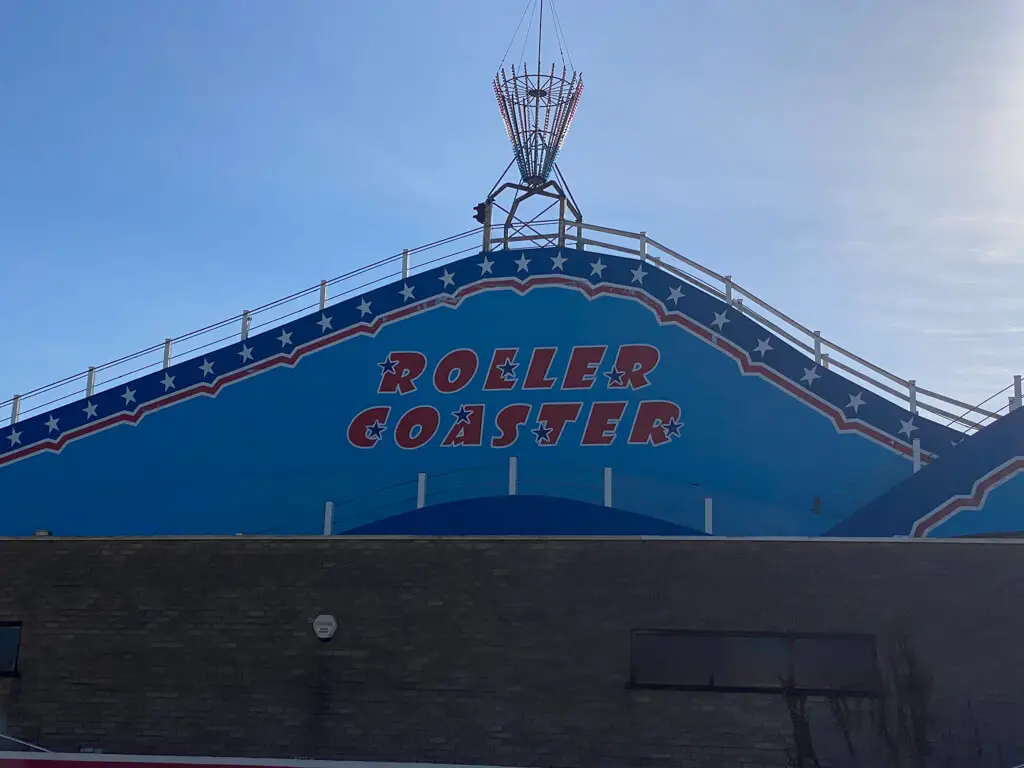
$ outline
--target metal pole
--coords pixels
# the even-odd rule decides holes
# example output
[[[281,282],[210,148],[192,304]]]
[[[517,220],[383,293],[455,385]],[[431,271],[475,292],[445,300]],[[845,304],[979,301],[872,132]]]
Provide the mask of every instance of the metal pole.
[[[1018,374],[1014,376],[1014,393],[1015,409],[1022,407],[1022,382],[1022,376]]]
[[[95,367],[90,366],[87,374],[86,393],[87,397],[91,397],[94,393],[95,389],[96,369]]]
[[[402,275],[403,279],[407,279],[409,274],[410,258],[410,253],[409,249],[403,249],[402,254]]]
[[[566,244],[566,211],[567,207],[565,197],[559,199],[558,243],[558,248],[564,248]]]
[[[319,307],[321,310],[325,309],[327,304],[328,286],[327,280],[320,280],[320,288]]]
[[[508,495],[513,496],[517,494],[517,458],[513,456],[509,458]]]
[[[492,218],[493,202],[489,199],[485,201],[485,206],[483,230],[483,252],[489,252],[492,247]]]
[[[822,363],[822,368],[828,369],[830,360],[828,353],[822,353],[821,357]]]
[[[648,253],[648,237],[646,231],[640,231],[639,248],[639,255],[642,262],[646,262]]]
[[[20,406],[21,396],[17,394],[12,397],[11,418],[10,420],[12,425],[18,422],[20,414]]]
[[[917,400],[916,380],[908,380],[908,395],[909,409],[911,413],[916,415],[918,411]]]
[[[251,322],[251,312],[247,309],[242,312],[242,318],[241,333],[240,337],[243,341],[247,339]]]
[[[421,509],[425,507],[426,499],[426,481],[427,475],[423,472],[419,472],[417,479],[417,493],[416,508]]]
[[[163,360],[163,368],[169,368],[171,364],[173,345],[173,339],[169,338],[166,338],[164,343]]]
[[[813,332],[814,356],[816,365],[822,365],[821,337],[821,333],[818,329]]]
[[[920,438],[914,438],[912,443],[913,449],[913,472],[916,473],[921,470],[921,455]]]
[[[711,535],[713,532],[713,518],[712,497],[704,497],[704,530],[706,534]]]
[[[724,276],[726,301],[730,306],[733,302],[733,294],[732,277],[733,276],[729,275]]]
[[[325,505],[324,518],[324,523],[323,536],[329,536],[333,534],[334,501],[327,501]]]
[[[604,507],[612,507],[612,468],[607,466],[604,470]]]

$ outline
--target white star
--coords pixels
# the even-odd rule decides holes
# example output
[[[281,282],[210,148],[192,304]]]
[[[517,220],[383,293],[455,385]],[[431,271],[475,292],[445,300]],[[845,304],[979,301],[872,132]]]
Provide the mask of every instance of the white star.
[[[413,287],[407,284],[403,284],[403,289],[399,292],[403,297],[403,302],[407,301],[414,298],[413,293],[414,290]]]
[[[22,432],[17,431],[12,428],[12,432],[6,437],[10,442],[10,447],[21,444],[21,438]]]
[[[682,286],[680,285],[674,288],[670,288],[670,292],[667,301],[674,303],[677,307],[679,299],[684,297],[685,295],[682,290]]]
[[[319,325],[321,329],[321,334],[332,328],[332,318],[322,314],[321,316],[321,320],[317,321],[317,325]]]
[[[243,343],[241,350],[237,353],[240,355],[242,362],[253,361],[252,348]]]
[[[448,287],[453,286],[454,282],[454,274],[449,272],[446,267],[443,273],[438,279],[442,281],[444,289]]]
[[[765,353],[774,349],[770,344],[770,337],[763,340],[759,339],[754,351],[755,354],[760,354],[763,360]]]
[[[564,271],[563,267],[567,260],[567,257],[562,256],[560,253],[553,257],[552,258],[552,270],[559,270]]]
[[[594,276],[603,277],[603,270],[607,265],[602,264],[600,256],[596,262],[590,263],[591,271],[590,276]]]
[[[161,382],[163,384],[165,392],[175,388],[175,384],[174,383],[175,377],[165,373],[165,376]]]
[[[203,376],[204,380],[207,375],[212,375],[214,365],[206,359],[204,358],[203,364],[200,366],[200,370],[203,372]]]
[[[810,387],[811,387],[816,379],[820,378],[820,374],[817,373],[817,366],[813,366],[809,369],[804,368],[804,375],[799,381],[804,382]]]
[[[724,310],[720,313],[714,313],[714,319],[711,323],[712,326],[716,327],[721,331],[725,323],[731,322],[729,318],[726,317],[726,310]]]
[[[856,394],[849,396],[849,402],[846,406],[846,408],[852,408],[855,414],[859,414],[859,407],[865,404],[861,391]]]
[[[87,421],[91,418],[97,417],[97,406],[88,401],[87,402],[87,406],[83,410],[86,416]]]
[[[136,391],[126,387],[125,391],[121,396],[125,401],[125,406],[136,403],[136,399],[135,397]]]
[[[492,267],[494,262],[490,260],[485,256],[483,261],[478,265],[481,270],[481,275],[486,274],[493,274]]]
[[[913,417],[905,421],[900,419],[901,427],[898,433],[901,434],[905,434],[909,439],[913,432],[918,430],[920,428],[913,424]]]
[[[371,312],[371,302],[367,301],[364,297],[359,305],[357,305],[357,308],[360,312],[360,316],[362,317]]]
[[[283,348],[288,345],[292,345],[292,332],[289,332],[284,329],[283,328],[281,334],[277,338]]]
[[[631,283],[635,282],[642,285],[643,278],[649,273],[643,272],[642,263],[635,269],[630,270],[632,276]]]
[[[59,419],[55,418],[51,413],[49,420],[44,423],[48,429],[48,434],[59,430],[58,425]]]
[[[520,258],[514,261],[517,266],[517,273],[520,271],[524,271],[528,272],[528,266],[531,260],[525,257],[524,253]]]

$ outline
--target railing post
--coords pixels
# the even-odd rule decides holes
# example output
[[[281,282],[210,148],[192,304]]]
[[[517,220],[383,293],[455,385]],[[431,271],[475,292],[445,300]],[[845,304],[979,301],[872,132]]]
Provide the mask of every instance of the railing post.
[[[321,280],[320,283],[319,306],[320,310],[324,310],[327,306],[328,286],[327,280]]]
[[[821,353],[821,364],[824,369],[829,369],[830,358],[828,353]]]
[[[584,237],[584,231],[582,226],[583,222],[582,217],[577,216],[576,221],[577,240],[576,245],[577,249],[582,251],[585,250],[585,245],[583,241]]]
[[[493,203],[491,199],[487,199],[485,203],[483,233],[483,252],[489,252],[492,247],[492,217]]]
[[[559,210],[558,233],[558,248],[564,248],[566,243],[566,218],[567,204],[564,197],[559,199]]]
[[[604,507],[612,507],[612,468],[607,466],[604,470]]]
[[[164,342],[163,353],[163,368],[165,369],[169,368],[171,364],[173,345],[173,338],[166,338]]]
[[[251,322],[251,311],[246,309],[242,314],[241,332],[240,337],[243,341],[248,338]]]
[[[402,254],[402,275],[403,279],[408,278],[410,265],[410,253],[409,249],[403,249]]]
[[[10,422],[13,425],[19,422],[21,395],[15,394],[12,399],[11,415]]]
[[[916,473],[921,470],[921,453],[920,438],[914,438],[912,443],[913,451],[912,455],[913,461],[913,472]]]
[[[908,397],[909,409],[912,414],[917,414],[918,412],[917,398],[916,381],[914,380],[908,380]]]
[[[417,478],[417,486],[416,509],[422,509],[426,504],[426,480],[427,476],[425,472],[419,472]]]
[[[327,501],[325,505],[323,536],[329,536],[333,534],[334,501]]]
[[[640,231],[639,248],[639,254],[642,262],[646,262],[648,253],[648,237],[646,231]]]
[[[90,366],[87,373],[86,392],[86,397],[91,397],[95,391],[96,367]]]
[[[513,496],[517,494],[517,458],[512,455],[509,459],[508,495]]]
[[[724,276],[725,288],[725,292],[726,300],[729,305],[733,305],[733,288],[732,277],[733,276],[729,275]]]
[[[822,365],[821,333],[820,330],[815,330],[813,333],[814,359],[816,365]]]
[[[1022,403],[1022,376],[1018,374],[1014,376],[1014,409],[1020,408],[1024,403]]]
[[[713,531],[713,516],[712,497],[704,497],[704,532],[709,535],[712,535]]]

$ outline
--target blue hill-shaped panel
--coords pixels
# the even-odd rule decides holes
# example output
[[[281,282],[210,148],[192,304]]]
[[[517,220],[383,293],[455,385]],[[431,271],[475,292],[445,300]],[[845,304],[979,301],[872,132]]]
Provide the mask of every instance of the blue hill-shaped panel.
[[[828,532],[835,536],[883,536],[904,535],[945,537],[991,533],[1014,533],[1024,531],[1024,422],[1024,409],[1017,409],[969,438],[922,470],[870,502]]]
[[[506,495],[441,503],[386,518],[346,531],[350,535],[419,535],[434,536],[451,534],[489,536],[497,535],[516,536],[570,535],[577,536],[704,536],[703,532],[677,525],[655,518],[575,500],[541,496]]]
[[[702,531],[705,499],[712,498],[715,535],[819,535],[911,475],[911,437],[920,438],[926,461],[948,448],[956,433],[900,408],[810,360],[737,309],[646,262],[566,248],[480,253],[365,293],[315,313],[0,431],[0,535],[23,535],[41,527],[63,535],[319,533],[326,500],[335,501],[336,532],[355,530],[415,509],[417,476],[425,474],[428,500],[453,501],[506,494],[511,456],[517,459],[518,493],[602,503],[605,468],[611,469],[614,508]]]

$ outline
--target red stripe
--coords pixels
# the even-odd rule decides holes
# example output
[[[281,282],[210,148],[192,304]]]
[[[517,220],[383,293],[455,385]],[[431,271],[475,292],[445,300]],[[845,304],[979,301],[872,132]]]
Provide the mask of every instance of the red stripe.
[[[956,496],[949,500],[943,505],[922,518],[915,522],[911,535],[915,537],[924,537],[935,527],[965,509],[980,508],[988,494],[995,486],[1008,479],[1018,472],[1024,469],[1024,457],[1017,457],[992,471],[989,475],[984,476],[973,485],[972,493],[968,496]]]

